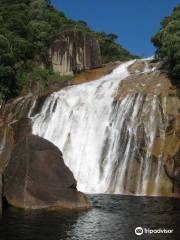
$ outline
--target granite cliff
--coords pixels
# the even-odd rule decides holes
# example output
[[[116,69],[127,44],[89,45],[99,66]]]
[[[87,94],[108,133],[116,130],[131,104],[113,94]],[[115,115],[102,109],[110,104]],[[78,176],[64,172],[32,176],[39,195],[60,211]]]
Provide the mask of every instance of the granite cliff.
[[[79,31],[67,31],[60,34],[51,41],[49,52],[50,52],[50,57],[52,64],[54,72],[64,75],[72,75],[77,72],[84,70],[87,70],[95,68],[100,67],[102,63],[99,43],[92,34]]]

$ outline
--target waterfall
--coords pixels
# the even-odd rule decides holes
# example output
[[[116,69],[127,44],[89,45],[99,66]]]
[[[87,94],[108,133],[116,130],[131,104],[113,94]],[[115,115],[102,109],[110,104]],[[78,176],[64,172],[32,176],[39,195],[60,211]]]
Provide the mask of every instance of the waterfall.
[[[148,97],[142,94],[133,94],[125,96],[121,102],[117,103],[115,99],[120,82],[129,76],[128,67],[134,63],[134,60],[119,65],[112,73],[97,80],[79,85],[67,87],[50,95],[46,100],[42,108],[41,112],[33,117],[33,133],[43,137],[54,143],[62,152],[66,164],[72,171],[77,181],[77,186],[78,190],[89,193],[116,193],[139,194],[146,195],[150,184],[154,186],[154,196],[158,190],[158,180],[161,176],[162,165],[162,161],[157,161],[157,166],[154,167],[151,154],[158,123],[156,115],[159,100],[157,96]],[[142,123],[141,119],[145,111],[151,117]],[[146,64],[144,71],[149,71]],[[146,146],[146,152],[142,149]],[[152,181],[152,173],[154,177]]]

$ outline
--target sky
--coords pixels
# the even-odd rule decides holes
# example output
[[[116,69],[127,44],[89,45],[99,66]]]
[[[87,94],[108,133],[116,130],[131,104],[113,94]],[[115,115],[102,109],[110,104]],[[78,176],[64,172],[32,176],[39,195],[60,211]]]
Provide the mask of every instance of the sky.
[[[152,56],[155,50],[150,40],[152,35],[159,30],[161,20],[166,16],[170,15],[174,7],[180,3],[180,0],[51,0],[52,3],[56,8],[65,13],[66,16],[74,20],[83,20],[87,22],[89,27],[96,31],[101,31],[109,33],[114,33],[119,36],[118,41],[121,45],[127,49],[133,54],[140,55],[138,56],[145,57]]]

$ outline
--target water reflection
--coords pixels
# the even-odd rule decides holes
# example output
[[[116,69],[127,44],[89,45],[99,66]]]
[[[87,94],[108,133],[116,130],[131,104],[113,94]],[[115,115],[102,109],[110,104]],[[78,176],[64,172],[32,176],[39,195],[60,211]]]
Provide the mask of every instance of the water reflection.
[[[180,200],[165,198],[127,197],[129,196],[107,195],[92,195],[88,196],[95,206],[92,210],[85,212],[75,212],[64,211],[60,213],[50,212],[26,212],[10,208],[5,212],[0,225],[0,240],[71,240],[69,239],[77,240],[119,240],[123,239],[132,240],[137,239],[134,233],[135,227],[139,226],[153,228],[168,228],[176,230],[173,236],[158,235],[158,238],[151,238],[154,239],[179,239],[179,234],[178,230],[179,224],[180,204]]]
[[[53,240],[66,239],[67,235],[66,234],[72,227],[76,222],[79,216],[79,213],[61,212],[62,213],[48,212],[26,212],[19,210],[11,208],[4,214],[1,224],[0,239],[5,240],[15,240],[13,239],[20,240],[46,240],[44,239]]]

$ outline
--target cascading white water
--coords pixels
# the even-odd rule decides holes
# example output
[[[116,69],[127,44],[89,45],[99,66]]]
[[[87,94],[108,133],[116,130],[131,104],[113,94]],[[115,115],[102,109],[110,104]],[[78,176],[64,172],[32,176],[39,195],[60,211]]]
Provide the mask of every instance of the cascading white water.
[[[90,193],[134,193],[131,189],[132,183],[131,177],[134,173],[134,160],[139,150],[138,142],[137,138],[142,129],[138,116],[142,112],[144,107],[143,103],[145,100],[143,95],[128,95],[122,100],[120,104],[116,104],[115,99],[117,91],[120,81],[129,75],[128,68],[135,61],[130,61],[119,66],[110,74],[95,81],[74,86],[68,87],[58,92],[54,93],[47,98],[40,113],[33,117],[33,133],[43,137],[54,143],[63,153],[65,162],[72,171],[77,181],[78,190]],[[148,175],[151,170],[150,155],[156,131],[156,120],[153,114],[156,110],[158,98],[154,96],[151,100],[154,104],[147,105],[144,111],[148,111],[151,118],[143,128],[146,133],[145,141],[147,141],[148,149],[143,159],[140,160],[137,174],[135,192],[138,194],[146,194],[148,179]],[[158,171],[154,178],[156,182],[159,175]],[[146,65],[145,71],[148,70]]]
[[[157,96],[152,96],[152,98],[147,98],[143,95],[134,94],[126,96],[114,109],[111,120],[111,126],[108,130],[106,142],[104,146],[105,151],[101,160],[101,169],[102,179],[106,179],[103,183],[103,190],[108,186],[106,192],[113,193],[117,193],[146,195],[149,182],[152,176],[152,150],[158,126],[158,122],[156,117],[156,112],[158,111],[159,101]],[[157,161],[157,165],[154,170],[153,188],[153,196],[159,190],[158,181],[161,176],[160,170],[162,170],[162,161]],[[151,117],[142,123],[141,119],[144,113]],[[142,154],[140,152],[144,147],[148,150]]]

